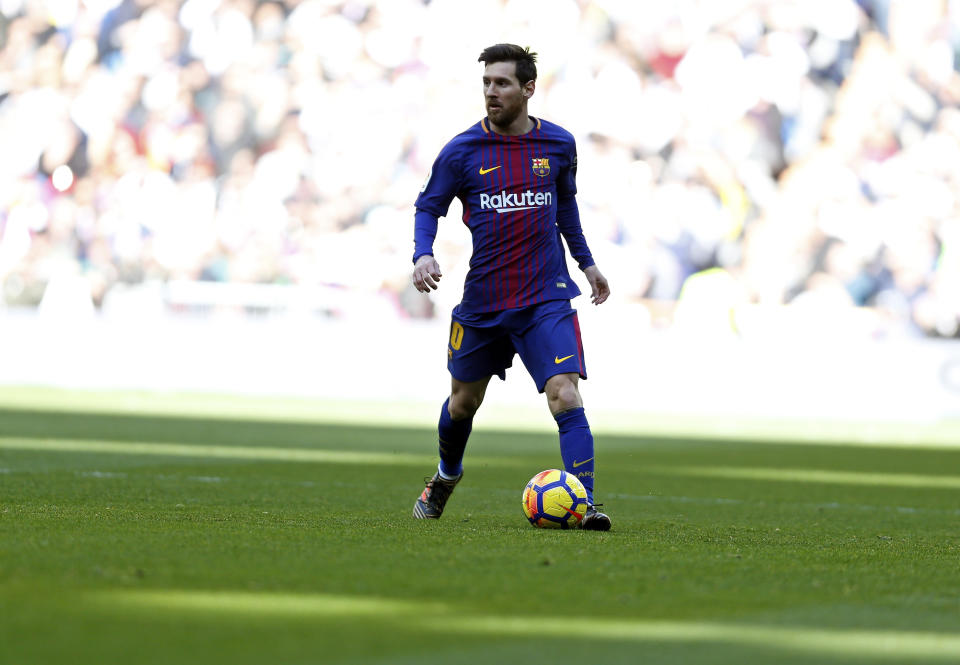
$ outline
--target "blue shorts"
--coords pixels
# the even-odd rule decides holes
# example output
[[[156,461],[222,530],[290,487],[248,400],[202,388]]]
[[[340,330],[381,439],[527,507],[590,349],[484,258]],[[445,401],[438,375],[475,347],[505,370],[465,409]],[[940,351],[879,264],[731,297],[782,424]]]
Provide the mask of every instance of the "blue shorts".
[[[552,300],[527,307],[480,314],[460,314],[455,307],[453,312],[448,347],[448,369],[453,377],[462,382],[473,382],[495,375],[505,380],[505,370],[511,367],[514,354],[518,354],[541,394],[549,377],[564,373],[576,373],[583,379],[587,378],[582,342],[577,314],[568,300]]]

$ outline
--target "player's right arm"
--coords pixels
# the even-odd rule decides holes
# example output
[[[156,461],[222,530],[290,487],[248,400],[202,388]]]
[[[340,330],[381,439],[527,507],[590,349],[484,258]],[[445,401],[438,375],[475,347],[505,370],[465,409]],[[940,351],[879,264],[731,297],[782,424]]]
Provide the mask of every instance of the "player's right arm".
[[[437,157],[422,187],[416,202],[416,210],[414,228],[414,266],[412,281],[418,291],[425,293],[438,288],[438,282],[442,276],[439,265],[433,255],[433,245],[438,227],[438,218],[446,215],[450,204],[460,188],[461,182],[459,162],[459,153],[452,142],[447,144]]]

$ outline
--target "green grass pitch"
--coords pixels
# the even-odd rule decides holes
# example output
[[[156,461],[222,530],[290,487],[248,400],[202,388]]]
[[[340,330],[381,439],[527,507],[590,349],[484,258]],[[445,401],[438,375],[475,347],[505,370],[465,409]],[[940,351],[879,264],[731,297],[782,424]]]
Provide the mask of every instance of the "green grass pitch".
[[[534,472],[560,464],[555,434],[477,426],[468,449],[465,476],[439,522],[412,520],[412,503],[435,464],[435,426],[390,425],[371,410],[365,425],[255,410],[253,398],[230,398],[164,397],[163,408],[122,408],[123,396],[4,390],[0,391],[0,663],[203,663],[207,665],[342,663],[960,663],[960,448],[922,440],[804,444],[766,438],[636,431],[605,434],[596,417],[598,496],[615,522],[610,534],[537,530],[525,523],[520,506],[521,489]]]

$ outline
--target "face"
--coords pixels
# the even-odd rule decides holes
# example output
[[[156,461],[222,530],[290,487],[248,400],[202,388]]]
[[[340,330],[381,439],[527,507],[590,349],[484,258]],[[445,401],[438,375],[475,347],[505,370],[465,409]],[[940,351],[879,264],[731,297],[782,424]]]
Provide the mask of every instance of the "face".
[[[526,100],[533,94],[535,82],[531,80],[522,86],[515,75],[516,63],[511,61],[491,63],[485,67],[483,78],[483,86],[485,101],[488,117],[493,124],[504,127],[509,126],[525,109]]]

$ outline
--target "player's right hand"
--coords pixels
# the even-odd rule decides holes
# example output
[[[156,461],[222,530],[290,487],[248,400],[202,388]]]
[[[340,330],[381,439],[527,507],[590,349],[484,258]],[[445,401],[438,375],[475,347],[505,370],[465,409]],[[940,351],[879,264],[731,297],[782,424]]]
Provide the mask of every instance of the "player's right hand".
[[[413,284],[417,290],[423,293],[427,293],[438,288],[438,283],[442,276],[439,265],[432,255],[424,255],[419,257],[414,267],[412,278]]]

